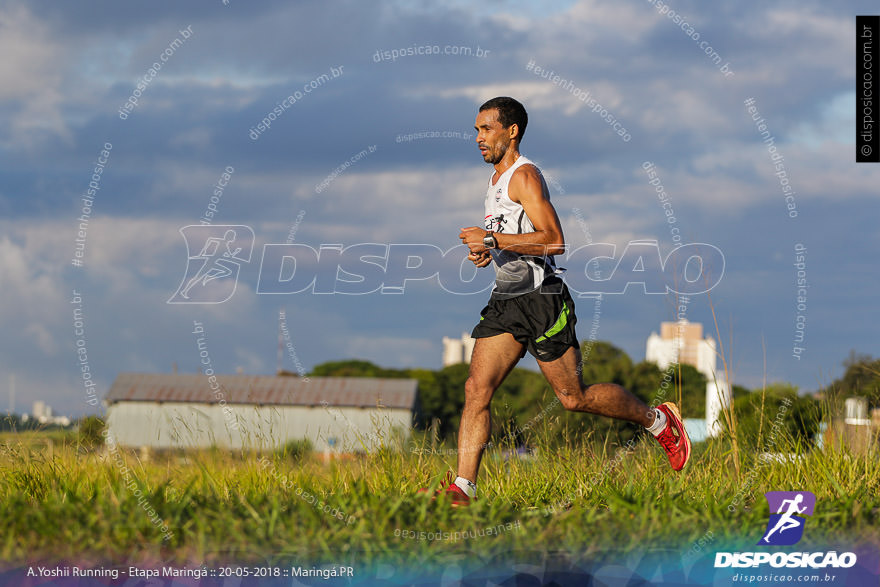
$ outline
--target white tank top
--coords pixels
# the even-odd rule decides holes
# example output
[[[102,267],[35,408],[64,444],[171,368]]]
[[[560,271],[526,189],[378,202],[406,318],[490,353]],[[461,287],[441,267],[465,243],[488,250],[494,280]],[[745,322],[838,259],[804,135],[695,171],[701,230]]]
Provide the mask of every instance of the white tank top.
[[[559,273],[552,256],[530,256],[492,248],[491,252],[496,270],[496,282],[492,294],[496,297],[511,297],[531,292],[540,287],[546,277]],[[490,175],[485,203],[485,214],[484,225],[486,230],[504,234],[518,234],[534,232],[535,229],[522,206],[509,198],[508,187],[511,177],[520,166],[527,164],[536,165],[524,156],[520,155],[516,162],[499,177],[494,186],[491,181],[494,174]],[[547,189],[542,176],[543,190]]]

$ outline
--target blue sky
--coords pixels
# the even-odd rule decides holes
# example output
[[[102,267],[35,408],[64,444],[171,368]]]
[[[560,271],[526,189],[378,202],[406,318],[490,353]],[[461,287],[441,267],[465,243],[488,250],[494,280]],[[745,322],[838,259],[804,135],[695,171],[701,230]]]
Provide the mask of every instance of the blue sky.
[[[245,2],[0,2],[0,319],[6,328],[0,351],[0,390],[15,375],[17,411],[27,411],[37,398],[72,416],[93,411],[81,378],[80,344],[100,396],[121,371],[194,372],[201,366],[192,321],[201,321],[217,372],[273,373],[277,362],[278,311],[284,307],[296,360],[306,368],[327,360],[362,358],[387,366],[440,367],[442,337],[471,330],[487,295],[452,296],[435,282],[413,283],[403,295],[266,295],[255,293],[262,245],[285,242],[294,224],[297,244],[427,243],[445,250],[456,245],[459,227],[481,223],[484,183],[490,172],[468,135],[479,104],[495,95],[511,95],[525,103],[531,119],[521,150],[552,176],[551,194],[571,248],[593,242],[657,241],[664,255],[673,250],[668,223],[642,164],[654,162],[685,242],[711,243],[725,254],[725,275],[710,295],[734,381],[752,388],[766,381],[789,381],[808,392],[837,377],[850,350],[879,355],[875,326],[880,166],[854,163],[854,16],[877,11],[869,2],[668,2],[680,21],[646,0],[540,3],[493,1],[474,9],[467,3]],[[234,169],[218,203],[214,224],[248,225],[256,235],[254,261],[242,267],[236,295],[221,305],[166,305],[184,275],[187,251],[179,228],[198,223],[226,166]],[[632,289],[604,298],[598,335],[642,360],[648,335],[673,316],[673,300]],[[795,193],[798,216],[791,219],[766,146],[743,101],[750,98],[765,121]],[[91,207],[82,267],[72,266],[83,197],[104,144],[113,144]],[[797,310],[795,244],[805,245],[808,287],[802,359],[791,357]],[[587,92],[632,135],[627,142],[573,93],[525,68],[531,61]],[[333,68],[343,71],[287,107],[256,141],[248,132],[289,95]],[[424,46],[480,48],[486,56],[414,55],[376,62],[376,53]],[[687,316],[715,331],[708,296],[693,296]],[[315,187],[346,161],[372,145],[376,150],[354,162],[317,194]],[[117,114],[145,75],[152,76],[126,119]],[[153,75],[148,69],[188,26],[191,32]],[[427,131],[461,136],[398,142],[398,136]],[[593,303],[582,303],[580,337],[588,336]],[[74,331],[73,290],[82,300],[82,334]],[[726,76],[699,45],[704,40],[728,67]],[[283,367],[294,371],[294,357],[286,351]]]

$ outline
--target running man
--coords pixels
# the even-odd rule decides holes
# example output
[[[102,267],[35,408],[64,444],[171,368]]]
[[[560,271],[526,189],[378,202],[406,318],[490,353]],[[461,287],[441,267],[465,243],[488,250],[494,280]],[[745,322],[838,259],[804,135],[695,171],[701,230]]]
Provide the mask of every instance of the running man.
[[[189,299],[188,293],[196,285],[206,286],[208,282],[231,275],[235,272],[230,266],[230,259],[233,266],[237,265],[235,261],[240,260],[237,256],[243,249],[238,246],[234,251],[230,248],[236,237],[236,232],[230,229],[226,231],[223,238],[212,237],[207,240],[199,254],[193,259],[204,259],[203,264],[196,274],[187,284],[181,292],[181,296],[185,299]]]
[[[476,483],[483,450],[490,437],[490,401],[497,388],[527,351],[532,354],[565,409],[632,421],[648,429],[663,447],[674,470],[682,470],[690,457],[690,443],[676,406],[669,401],[653,409],[618,384],[581,382],[581,355],[575,329],[574,303],[552,257],[566,251],[560,222],[539,169],[518,151],[529,119],[523,105],[510,97],[498,97],[483,103],[475,120],[476,141],[484,161],[495,166],[486,192],[484,228],[473,226],[461,229],[459,237],[470,249],[469,259],[479,268],[495,262],[496,282],[489,301],[471,335],[476,339],[465,389],[465,402],[458,435],[458,476],[445,490],[454,505],[465,505],[476,496]]]
[[[807,510],[807,505],[802,508],[797,507],[805,500],[803,494],[799,493],[792,499],[782,501],[776,514],[782,514],[777,523],[763,538],[763,542],[769,544],[769,537],[778,531],[780,534],[785,531],[790,529],[799,527],[801,523],[800,519],[794,518],[794,514],[801,514]],[[787,504],[789,504],[787,511],[783,512]]]

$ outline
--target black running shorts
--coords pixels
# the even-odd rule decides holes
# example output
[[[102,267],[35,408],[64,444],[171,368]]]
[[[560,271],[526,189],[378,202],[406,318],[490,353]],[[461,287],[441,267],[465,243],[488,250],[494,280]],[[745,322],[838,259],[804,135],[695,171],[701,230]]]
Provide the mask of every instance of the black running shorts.
[[[553,361],[561,357],[569,347],[579,348],[575,330],[576,319],[574,303],[566,286],[559,278],[551,277],[541,287],[529,293],[513,297],[498,297],[493,294],[485,308],[481,312],[481,320],[472,332],[472,338],[485,338],[504,333],[511,333],[517,341],[524,345],[523,357],[526,350],[539,360],[545,362]]]

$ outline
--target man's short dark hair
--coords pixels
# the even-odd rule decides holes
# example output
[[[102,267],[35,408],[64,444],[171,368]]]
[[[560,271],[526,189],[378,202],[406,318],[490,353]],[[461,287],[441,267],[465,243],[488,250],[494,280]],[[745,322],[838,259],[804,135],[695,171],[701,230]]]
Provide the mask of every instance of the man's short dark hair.
[[[517,124],[519,130],[516,138],[521,143],[528,121],[528,115],[523,105],[515,99],[508,97],[496,97],[484,103],[479,109],[480,112],[493,109],[498,109],[498,119],[504,128],[508,128],[513,124]]]

